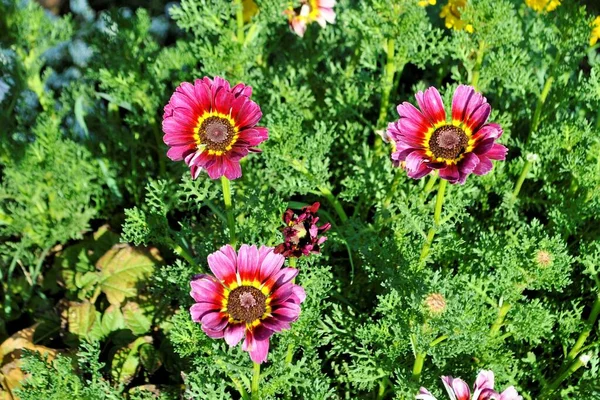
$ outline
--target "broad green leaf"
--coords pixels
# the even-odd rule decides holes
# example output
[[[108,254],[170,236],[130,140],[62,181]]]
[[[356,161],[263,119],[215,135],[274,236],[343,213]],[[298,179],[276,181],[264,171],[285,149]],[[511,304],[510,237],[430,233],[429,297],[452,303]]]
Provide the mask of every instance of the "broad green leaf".
[[[149,374],[153,374],[162,364],[158,351],[153,345],[148,343],[145,343],[140,346],[139,351],[140,359],[141,363],[144,368]]]
[[[125,321],[123,315],[121,311],[117,306],[111,305],[105,311],[102,317],[102,322],[101,324],[103,333],[107,336],[112,332],[125,328]]]
[[[115,245],[97,261],[97,267],[100,271],[100,285],[102,290],[106,295],[110,304],[119,305],[128,297],[134,297],[137,293],[137,288],[138,282],[148,278],[152,272],[155,265],[162,261],[158,253],[158,250],[154,248],[148,249],[134,247],[122,244]]]
[[[140,364],[139,351],[140,346],[144,344],[152,343],[152,337],[146,336],[137,339],[127,346],[117,350],[113,358],[111,365],[111,373],[114,379],[120,382],[127,383],[134,377]]]
[[[149,331],[151,326],[151,320],[145,315],[143,311],[140,307],[138,303],[133,302],[129,302],[122,308],[125,325],[127,328],[131,330],[134,334],[139,335],[143,334]]]

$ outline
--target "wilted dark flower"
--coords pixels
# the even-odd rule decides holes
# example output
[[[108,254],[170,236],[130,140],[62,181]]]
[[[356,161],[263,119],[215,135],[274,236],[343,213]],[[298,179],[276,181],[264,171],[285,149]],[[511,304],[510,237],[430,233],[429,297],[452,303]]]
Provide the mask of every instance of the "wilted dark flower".
[[[319,219],[316,214],[320,206],[320,202],[316,202],[312,205],[303,207],[301,215],[297,215],[292,209],[288,209],[283,216],[283,220],[287,226],[283,229],[284,239],[284,243],[282,243],[275,248],[275,253],[281,254],[287,257],[300,257],[311,253],[316,254],[320,253],[320,245],[327,240],[326,236],[319,236],[331,228],[331,224],[327,223],[319,227],[317,223]]]

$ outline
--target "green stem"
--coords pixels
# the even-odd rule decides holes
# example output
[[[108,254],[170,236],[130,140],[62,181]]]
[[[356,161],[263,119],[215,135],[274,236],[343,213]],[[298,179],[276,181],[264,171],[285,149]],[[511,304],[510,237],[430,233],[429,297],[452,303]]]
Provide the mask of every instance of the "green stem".
[[[431,246],[437,230],[440,224],[441,214],[447,182],[444,178],[440,182],[436,199],[434,215],[434,224],[430,229],[428,233],[426,241],[423,246],[420,257],[421,262],[426,258],[429,253]]]
[[[435,174],[431,174],[429,180],[426,185],[423,191],[425,195],[429,194],[433,188],[437,179],[437,175]]]
[[[163,147],[164,146],[161,133],[155,121],[152,126],[155,138],[157,151],[157,156],[159,164],[159,171],[161,176],[164,176],[166,172],[166,168],[164,156]]]
[[[434,340],[430,343],[430,347],[433,347],[444,341],[448,339],[450,337],[447,335],[442,335]]]
[[[527,138],[527,142],[528,142],[533,133],[537,131],[539,125],[542,109],[545,102],[553,84],[554,80],[554,76],[549,76],[546,80],[541,94],[537,102],[528,137]]]
[[[260,364],[256,363],[254,363],[253,369],[253,373],[251,386],[252,400],[258,400],[260,399],[259,394],[260,372]]]
[[[331,190],[323,186],[319,186],[318,188],[323,195],[331,204],[334,208],[340,219],[343,223],[347,221],[348,217],[338,199],[332,194]]]
[[[505,318],[509,311],[511,307],[512,306],[508,303],[503,303],[498,312],[498,315],[490,330],[490,336],[493,337],[497,335],[500,329],[504,322]]]
[[[285,363],[287,364],[291,364],[293,357],[294,353],[295,345],[292,341],[288,346],[285,359]],[[296,267],[297,263],[297,258],[293,257],[289,257],[291,258],[288,258],[289,267],[294,268]],[[296,283],[295,282],[296,277],[294,277],[291,281],[292,284]]]
[[[526,161],[521,172],[516,184],[515,185],[512,195],[512,202],[516,201],[522,186],[533,164],[534,163],[530,160],[526,160]]]
[[[477,90],[477,87],[480,75],[480,71],[485,51],[485,41],[481,40],[479,44],[479,48],[477,52],[477,56],[476,63],[473,70],[471,85]]]
[[[581,356],[576,360],[562,373],[551,383],[544,389],[540,396],[540,399],[546,399],[559,387],[561,383],[583,366],[585,366],[589,360],[589,356]]]
[[[390,93],[392,89],[394,80],[394,75],[396,71],[395,56],[395,40],[391,38],[386,40],[387,61],[384,70],[380,110],[377,125],[378,128],[382,126],[386,121],[389,103]],[[381,145],[381,140],[378,140],[379,146]]]
[[[415,359],[412,372],[412,381],[416,382],[417,384],[420,380],[421,374],[423,368],[426,355],[426,353],[422,352],[421,353],[417,353]]]
[[[242,46],[245,40],[244,35],[244,30],[243,1],[241,0],[237,0],[235,1],[236,5],[236,10],[237,32],[237,40]]]
[[[386,376],[384,376],[380,381],[378,390],[377,399],[380,400],[384,398],[385,396],[387,387],[389,383],[389,378]]]
[[[592,331],[600,313],[600,293],[597,293],[595,301],[592,307],[592,310],[585,324],[586,326],[580,334],[576,343],[567,356],[567,361],[570,362],[578,355],[586,341]]]
[[[236,239],[235,222],[232,207],[231,187],[229,179],[222,175],[221,179],[224,201],[229,230],[230,239],[230,243],[234,248],[236,244]]]

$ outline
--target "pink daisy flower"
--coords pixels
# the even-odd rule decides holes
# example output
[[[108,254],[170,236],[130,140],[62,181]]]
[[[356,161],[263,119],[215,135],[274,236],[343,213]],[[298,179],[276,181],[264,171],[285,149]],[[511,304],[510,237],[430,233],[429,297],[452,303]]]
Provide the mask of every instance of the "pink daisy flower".
[[[208,256],[209,267],[215,276],[203,274],[197,276],[191,282],[191,295],[196,302],[190,309],[192,320],[202,323],[202,329],[209,337],[217,339],[222,338],[231,346],[235,346],[244,338],[242,349],[249,353],[252,360],[258,364],[266,361],[269,349],[269,339],[272,334],[290,328],[290,324],[298,319],[300,312],[300,304],[304,301],[306,296],[303,288],[291,282],[298,272],[296,268],[281,268],[286,258],[274,253],[271,247],[262,246],[259,248],[243,244],[237,253],[229,244]]]
[[[487,123],[492,108],[485,98],[471,86],[459,85],[454,94],[452,102],[451,122],[447,121],[442,99],[436,88],[431,87],[424,92],[418,92],[416,96],[420,111],[407,101],[396,107],[401,119],[388,125],[387,134],[394,142],[396,148],[392,154],[392,161],[396,164],[404,162],[409,177],[416,179],[422,178],[433,170],[438,170],[440,177],[450,182],[463,184],[469,174],[486,175],[492,168],[492,160],[504,160],[508,149],[495,141],[503,134],[502,128],[497,123]]]
[[[494,391],[494,375],[493,371],[483,370],[478,375],[474,387],[473,395],[471,395],[470,389],[466,382],[461,379],[448,376],[443,376],[442,381],[451,400],[523,400],[522,396],[518,395],[516,390],[512,385],[500,394]],[[416,400],[438,400],[426,389],[421,387],[419,392],[416,396]]]
[[[212,80],[207,77],[195,80],[194,84],[186,82],[181,83],[164,109],[162,128],[165,134],[162,140],[170,147],[166,155],[173,161],[185,160],[190,169],[193,179],[197,178],[202,170],[206,170],[211,180],[224,176],[231,180],[242,176],[240,160],[251,151],[256,152],[261,151],[253,147],[268,139],[268,128],[255,126],[262,116],[261,108],[250,99],[252,88],[241,83],[231,88],[228,81],[218,76]]]
[[[295,9],[291,8],[283,12],[288,15],[289,24],[292,31],[302,38],[305,33],[307,25],[315,20],[322,28],[325,28],[327,23],[333,24],[335,21],[336,15],[333,8],[337,2],[334,0],[301,0],[301,6]]]

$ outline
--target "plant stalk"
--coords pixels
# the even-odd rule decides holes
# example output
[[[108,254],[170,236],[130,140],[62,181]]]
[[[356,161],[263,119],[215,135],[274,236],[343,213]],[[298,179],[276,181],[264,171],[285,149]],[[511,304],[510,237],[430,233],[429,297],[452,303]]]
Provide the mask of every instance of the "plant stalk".
[[[260,372],[260,368],[261,368],[259,363],[254,363],[253,369],[253,373],[251,387],[251,396],[252,400],[259,400],[260,398],[259,394]]]
[[[418,383],[420,380],[421,374],[426,356],[426,352],[421,352],[416,354],[415,360],[413,365],[412,376],[412,381]]]
[[[224,201],[226,212],[230,237],[230,243],[234,248],[236,244],[236,237],[235,222],[233,213],[232,204],[231,187],[229,179],[222,175],[221,179],[223,194]]]
[[[243,45],[245,40],[244,24],[243,7],[243,1],[241,0],[237,0],[235,1],[236,5],[236,11],[237,33],[237,41],[241,44],[239,45]]]
[[[532,160],[527,159],[525,163],[516,184],[515,185],[512,195],[512,202],[516,201],[522,186],[533,164]]]
[[[537,102],[528,137],[526,142],[528,142],[534,132],[536,132],[539,126],[540,119],[543,106],[552,87],[554,80],[554,76],[549,76],[546,80],[541,94],[540,95]]]
[[[485,50],[485,41],[481,40],[479,44],[479,47],[477,52],[477,56],[476,63],[473,70],[471,85],[476,89],[474,90],[478,90],[478,83],[480,75],[480,71],[483,61]]]
[[[328,188],[323,186],[319,186],[318,188],[323,195],[331,204],[334,208],[340,219],[343,223],[347,221],[348,217],[341,204],[339,201]]]
[[[436,199],[434,215],[434,224],[430,229],[428,233],[426,241],[423,246],[420,257],[421,262],[426,258],[429,253],[431,246],[437,230],[439,226],[441,218],[441,214],[447,182],[444,178],[440,182]]]
[[[496,336],[499,332],[500,329],[504,322],[505,318],[509,311],[511,307],[512,306],[508,303],[503,303],[498,312],[498,315],[490,330],[490,336],[492,337]]]
[[[386,121],[390,95],[393,85],[394,79],[394,75],[396,71],[395,56],[395,39],[391,38],[386,40],[387,61],[384,70],[384,75],[383,80],[381,102],[379,115],[377,123],[378,128],[382,126]],[[381,146],[381,140],[377,139],[377,143]]]
[[[596,322],[600,314],[600,293],[597,293],[595,301],[592,307],[592,310],[586,322],[586,327],[580,334],[574,346],[568,354],[567,359],[568,362],[573,361],[579,353],[593,329]]]
[[[581,356],[570,365],[569,368],[562,373],[551,383],[543,390],[540,396],[540,399],[546,399],[559,387],[561,383],[583,366],[585,366],[589,360],[589,356]]]

